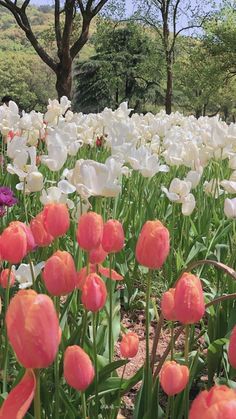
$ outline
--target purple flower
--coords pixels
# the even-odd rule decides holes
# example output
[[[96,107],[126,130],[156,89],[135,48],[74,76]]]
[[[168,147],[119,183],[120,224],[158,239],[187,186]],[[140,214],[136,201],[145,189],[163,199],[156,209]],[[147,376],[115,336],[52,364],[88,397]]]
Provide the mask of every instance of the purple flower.
[[[14,197],[13,192],[10,188],[8,188],[5,186],[0,186],[0,206],[6,205],[7,207],[11,207],[15,204],[17,203],[17,199]]]
[[[17,199],[14,197],[13,192],[10,188],[2,186],[1,188],[0,186],[0,206],[5,206],[3,205],[10,207],[17,203]]]

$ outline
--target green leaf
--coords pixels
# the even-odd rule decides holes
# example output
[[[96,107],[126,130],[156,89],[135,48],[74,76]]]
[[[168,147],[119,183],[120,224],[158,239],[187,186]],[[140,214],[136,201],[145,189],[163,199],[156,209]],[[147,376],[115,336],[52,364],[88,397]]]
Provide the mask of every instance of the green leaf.
[[[209,387],[213,384],[213,380],[214,376],[218,369],[221,362],[223,350],[224,345],[228,342],[228,339],[224,338],[216,340],[208,346],[207,357],[208,377],[208,383]]]

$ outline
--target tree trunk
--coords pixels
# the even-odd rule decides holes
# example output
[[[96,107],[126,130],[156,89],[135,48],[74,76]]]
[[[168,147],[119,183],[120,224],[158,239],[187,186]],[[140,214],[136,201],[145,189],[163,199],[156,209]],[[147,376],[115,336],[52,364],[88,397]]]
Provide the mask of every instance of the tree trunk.
[[[59,101],[62,96],[67,96],[69,100],[70,98],[71,100],[72,80],[72,61],[68,60],[67,61],[65,66],[61,63],[58,64],[56,74],[56,88]]]
[[[167,82],[166,87],[165,104],[165,108],[166,112],[168,115],[171,114],[172,108],[172,101],[173,83],[173,76],[172,65],[172,61],[168,56],[167,61]]]

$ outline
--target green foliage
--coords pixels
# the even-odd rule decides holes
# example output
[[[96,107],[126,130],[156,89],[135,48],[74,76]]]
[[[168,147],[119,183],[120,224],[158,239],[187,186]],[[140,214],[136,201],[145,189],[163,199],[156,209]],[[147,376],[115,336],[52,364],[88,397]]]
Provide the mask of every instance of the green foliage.
[[[75,72],[76,87],[75,104],[76,109],[86,112],[96,112],[102,110],[105,106],[116,107],[124,100],[128,100],[130,105],[135,110],[144,110],[147,102],[152,103],[160,96],[160,85],[162,56],[157,49],[156,43],[145,33],[140,33],[140,27],[131,23],[122,27],[117,27],[111,22],[102,20],[97,28],[97,31],[92,38],[96,54],[92,56],[89,60],[78,63]]]

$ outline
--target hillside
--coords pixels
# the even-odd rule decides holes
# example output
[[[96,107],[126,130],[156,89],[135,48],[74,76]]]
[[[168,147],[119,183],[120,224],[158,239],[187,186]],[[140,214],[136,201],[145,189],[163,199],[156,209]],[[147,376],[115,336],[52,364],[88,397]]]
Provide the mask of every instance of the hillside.
[[[26,38],[24,32],[19,28],[10,12],[1,7],[0,20],[0,51],[26,51],[30,54],[35,53],[29,42]],[[52,39],[54,39],[53,25],[54,21],[54,8],[48,5],[40,6],[32,6],[27,9],[30,20],[31,25],[35,33],[40,41],[49,53],[55,53],[55,46],[53,43]],[[89,44],[84,47],[79,59],[86,59],[92,53],[93,49]],[[96,23],[91,24],[91,33],[93,33],[95,29]]]

